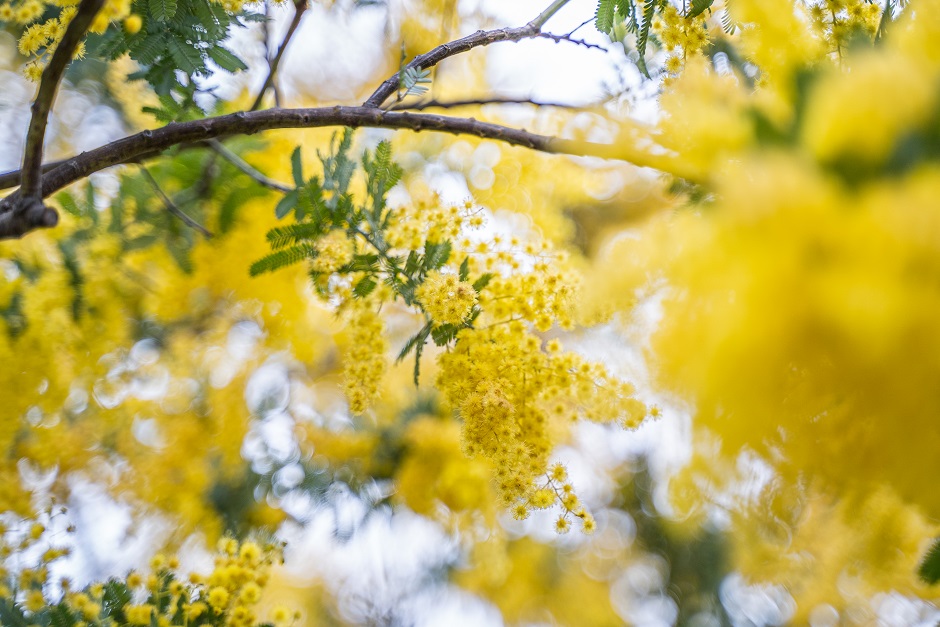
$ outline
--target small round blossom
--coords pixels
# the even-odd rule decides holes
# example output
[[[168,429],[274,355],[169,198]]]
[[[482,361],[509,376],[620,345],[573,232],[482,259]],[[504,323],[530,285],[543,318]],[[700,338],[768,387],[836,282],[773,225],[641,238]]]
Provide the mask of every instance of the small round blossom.
[[[147,604],[141,605],[129,605],[125,606],[124,611],[127,620],[130,625],[150,625],[154,606]]]
[[[343,230],[333,230],[316,242],[317,257],[311,263],[311,268],[317,272],[326,273],[331,273],[352,261],[353,251],[352,243]]]
[[[435,323],[439,325],[448,324],[460,324],[469,316],[478,299],[477,292],[469,282],[459,280],[457,276],[450,274],[444,274],[436,271],[428,274],[427,278],[418,289],[416,294],[424,309]]]
[[[230,598],[230,594],[224,587],[216,586],[210,590],[207,596],[207,600],[210,606],[211,606],[217,610],[223,609],[228,603]]]

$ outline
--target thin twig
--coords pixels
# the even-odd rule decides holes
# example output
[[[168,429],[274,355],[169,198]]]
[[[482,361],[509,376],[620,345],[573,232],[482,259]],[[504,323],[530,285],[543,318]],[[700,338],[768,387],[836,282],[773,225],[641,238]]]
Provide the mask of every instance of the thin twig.
[[[592,17],[583,22],[578,26],[572,30],[567,33],[567,37],[571,37],[579,30],[590,23],[595,21],[596,18]]]
[[[418,111],[431,108],[449,109],[470,106],[479,106],[497,104],[531,105],[537,107],[548,107],[572,109],[581,107],[566,103],[536,101],[531,99],[509,98],[492,97],[488,98],[472,99],[449,101],[430,100],[421,102],[395,104],[387,109],[392,111],[405,110]]]
[[[166,209],[173,215],[179,219],[188,226],[200,232],[207,239],[212,237],[213,235],[210,231],[183,212],[175,204],[165,193],[147,168],[141,164],[139,169],[160,198]]]
[[[7,189],[18,186],[20,181],[22,170],[18,169],[0,173],[0,190]],[[43,174],[65,163],[68,160],[56,160],[58,161],[47,162],[42,165],[42,172]]]
[[[295,12],[284,38],[273,58],[269,60],[269,72],[250,110],[253,111],[260,109],[265,95],[268,89],[274,85],[275,76],[282,58],[308,7],[307,0],[296,0],[294,4]]]
[[[607,52],[607,49],[600,45],[588,42],[582,39],[575,39],[568,35],[562,35],[544,32],[543,32],[536,35],[536,37],[550,39],[556,43],[567,42],[590,49],[595,49]]]
[[[504,41],[516,41],[536,37],[546,22],[570,0],[555,0],[551,5],[525,26],[510,28],[504,28],[488,31],[478,31],[466,37],[443,44],[422,55],[416,57],[397,72],[383,82],[363,104],[364,107],[380,107],[387,99],[398,91],[402,72],[406,69],[425,70],[452,56],[466,52],[474,48]]]
[[[217,154],[226,160],[242,172],[263,186],[277,191],[286,193],[292,191],[292,188],[270,178],[265,175],[253,167],[236,154],[227,148],[219,140],[211,139],[207,143]]]

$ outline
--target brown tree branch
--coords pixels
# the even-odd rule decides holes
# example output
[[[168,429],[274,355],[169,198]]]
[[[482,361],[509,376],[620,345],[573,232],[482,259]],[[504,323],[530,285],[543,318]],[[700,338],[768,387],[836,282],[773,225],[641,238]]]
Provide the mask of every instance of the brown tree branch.
[[[43,170],[42,159],[45,135],[49,115],[63,75],[94,18],[103,5],[105,0],[82,0],[75,15],[68,25],[41,77],[37,95],[31,107],[31,118],[27,132],[20,178],[21,189],[15,196],[0,202],[0,232],[23,232],[40,227],[51,227],[58,223],[58,215],[56,211],[43,205],[41,196]]]
[[[220,156],[238,169],[261,185],[273,190],[285,193],[292,191],[293,188],[283,184],[268,177],[253,167],[236,154],[227,148],[217,140],[213,139],[208,141],[208,145]]]
[[[555,0],[550,6],[527,24],[521,27],[505,28],[488,31],[478,31],[466,37],[443,44],[415,58],[394,75],[385,80],[363,104],[364,107],[379,107],[399,89],[402,71],[408,68],[423,70],[434,66],[448,58],[468,51],[474,48],[504,41],[516,41],[537,37],[545,23],[570,0]]]
[[[66,160],[43,177],[41,194],[45,197],[72,183],[108,167],[138,161],[145,155],[153,155],[176,145],[203,142],[217,138],[277,129],[339,126],[438,131],[453,134],[465,134],[525,147],[543,152],[626,160],[627,152],[617,145],[561,139],[468,118],[405,112],[389,112],[379,109],[363,107],[328,107],[300,109],[274,109],[251,112],[243,112],[179,123],[172,123],[158,129],[142,131]],[[649,162],[640,165],[658,167],[655,157],[650,156]],[[9,235],[0,230],[0,237]],[[14,178],[18,173],[9,173]]]
[[[378,107],[399,87],[399,74],[383,83],[362,107],[338,107],[257,110],[179,123],[171,123],[161,128],[140,132],[52,165],[38,166],[48,171],[42,178],[37,203],[42,211],[41,199],[70,184],[105,168],[117,165],[144,161],[174,146],[201,145],[230,136],[277,129],[337,126],[422,130],[471,135],[544,152],[630,161],[642,166],[655,168],[692,180],[697,180],[697,173],[685,170],[672,156],[654,146],[640,150],[633,145],[607,144],[561,139],[468,118],[406,112],[386,111]],[[524,27],[484,31],[444,45],[414,59],[409,66],[424,69],[432,66],[444,59],[476,47],[499,41],[514,41],[538,36],[544,23],[570,0],[555,0],[546,10]],[[18,237],[39,226],[52,226],[33,212],[24,221],[20,212],[14,210],[23,194],[19,191],[0,201],[0,239]],[[0,176],[0,189],[14,185],[20,177],[20,172],[10,172]],[[280,56],[291,38],[288,34],[279,51]],[[275,182],[267,186],[277,189],[284,187]],[[299,24],[300,9],[294,18]]]
[[[140,169],[142,173],[161,200],[168,212],[175,216],[186,225],[200,232],[207,239],[213,236],[211,232],[178,208],[174,202],[169,198],[160,186],[158,182],[144,165],[140,165]]]
[[[21,178],[22,170],[18,169],[0,173],[0,190],[3,190],[18,186]],[[42,172],[43,174],[61,165],[67,161],[66,159],[44,163],[42,166]]]
[[[282,58],[308,7],[308,0],[296,0],[294,3],[295,11],[294,15],[283,40],[273,58],[269,60],[269,72],[250,110],[253,111],[260,109],[265,95],[268,89],[274,85],[275,76]]]

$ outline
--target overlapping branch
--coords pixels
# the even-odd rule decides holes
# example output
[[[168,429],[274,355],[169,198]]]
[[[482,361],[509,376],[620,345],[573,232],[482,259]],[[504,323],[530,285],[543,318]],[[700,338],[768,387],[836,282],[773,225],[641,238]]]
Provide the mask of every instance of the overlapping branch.
[[[0,174],[0,189],[12,187],[22,178],[21,189],[0,202],[0,239],[20,236],[40,226],[50,226],[57,221],[57,214],[42,205],[41,199],[70,184],[108,167],[142,161],[175,146],[211,144],[218,149],[218,140],[227,137],[278,129],[338,126],[401,129],[471,135],[544,152],[629,160],[642,156],[643,165],[657,167],[663,158],[650,152],[641,155],[622,146],[561,139],[469,118],[386,110],[380,107],[400,88],[400,73],[384,81],[362,106],[343,107],[255,110],[167,125],[157,129],[143,131],[54,164],[41,165],[41,142],[37,153],[35,135],[31,134],[23,171]],[[407,67],[427,69],[456,54],[501,41],[516,41],[540,36],[544,23],[570,0],[554,0],[551,5],[525,26],[484,31],[450,42],[414,59]],[[278,65],[306,7],[306,0],[296,0],[294,19],[270,67],[270,72],[253,108],[259,106],[264,93],[271,84]],[[18,206],[24,196],[34,198],[43,210],[53,212],[52,224],[22,219]],[[82,0],[82,11],[101,4],[102,0]],[[264,184],[275,189],[283,187],[255,172],[254,178],[264,178]],[[46,96],[45,112],[46,117],[52,99]],[[90,18],[79,33],[78,38],[86,31]]]
[[[44,139],[49,115],[63,75],[97,13],[104,4],[104,0],[82,0],[73,18],[68,25],[41,77],[37,95],[31,107],[31,118],[27,133],[20,179],[20,191],[0,202],[0,237],[9,232],[14,236],[36,228],[54,226],[58,221],[58,213],[43,204],[41,194],[43,170],[42,160]]]
[[[464,53],[475,48],[505,41],[519,41],[539,37],[544,24],[571,0],[555,0],[552,4],[535,18],[522,27],[504,28],[487,31],[478,31],[466,37],[443,44],[424,54],[418,56],[402,68],[400,72],[386,79],[362,105],[366,107],[379,107],[398,90],[401,84],[401,76],[403,71],[410,68],[417,70],[426,70],[453,56]]]

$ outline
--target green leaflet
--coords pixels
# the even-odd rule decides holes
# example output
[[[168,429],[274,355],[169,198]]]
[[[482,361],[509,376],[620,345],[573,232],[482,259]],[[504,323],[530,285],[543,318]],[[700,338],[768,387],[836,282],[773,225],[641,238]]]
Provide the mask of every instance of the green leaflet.
[[[646,78],[651,78],[646,64],[645,55],[650,29],[658,0],[644,0],[643,15],[643,21],[639,26],[639,30],[637,34],[637,52],[638,54],[637,67]]]
[[[712,6],[715,0],[692,0],[686,17],[691,18],[697,17]]]
[[[615,6],[615,0],[599,0],[595,16],[595,25],[598,31],[607,34],[613,29]]]
[[[175,15],[177,11],[177,4],[176,0],[149,0],[148,5],[151,13],[154,18],[160,21],[166,21],[172,19]]]
[[[251,276],[256,276],[263,273],[273,271],[299,262],[316,255],[316,250],[311,246],[306,244],[302,244],[283,249],[270,254],[255,262],[251,265],[249,271]]]
[[[279,249],[302,242],[303,240],[315,238],[322,233],[322,226],[314,223],[299,223],[274,228],[269,231],[266,236],[270,244],[273,249]]]
[[[167,40],[167,46],[173,59],[180,70],[189,75],[195,74],[204,68],[203,58],[198,50],[174,37]]]
[[[924,558],[918,570],[918,576],[925,582],[932,585],[940,582],[940,539],[936,539],[931,546]]]
[[[231,73],[247,69],[247,65],[238,57],[226,48],[222,46],[208,48],[208,56],[222,69]]]

